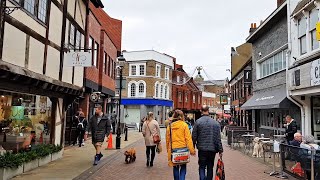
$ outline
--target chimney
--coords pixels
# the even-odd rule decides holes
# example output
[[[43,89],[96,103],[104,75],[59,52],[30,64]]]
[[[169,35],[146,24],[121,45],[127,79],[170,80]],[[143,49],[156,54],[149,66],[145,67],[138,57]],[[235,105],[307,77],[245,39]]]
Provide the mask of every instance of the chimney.
[[[257,27],[256,23],[251,23],[251,26],[249,32],[250,36],[257,28]]]
[[[281,6],[285,1],[286,0],[277,0],[277,8]]]

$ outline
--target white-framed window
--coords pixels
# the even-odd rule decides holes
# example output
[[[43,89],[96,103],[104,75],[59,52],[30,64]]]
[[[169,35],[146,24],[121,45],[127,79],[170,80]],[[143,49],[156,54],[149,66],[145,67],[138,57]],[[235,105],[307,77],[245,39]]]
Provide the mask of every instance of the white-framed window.
[[[260,72],[260,78],[264,78],[265,77],[283,70],[286,68],[286,50],[283,50],[272,56],[260,63],[258,63],[258,65]]]
[[[164,88],[162,83],[160,86],[160,98],[163,98],[163,92]]]
[[[144,76],[145,74],[145,65],[139,65],[139,71],[141,76]]]
[[[196,97],[197,96],[193,95],[193,102],[195,105],[196,101]]]
[[[180,83],[180,76],[177,76],[177,83]]]
[[[139,96],[144,94],[144,84],[143,83],[139,83]]]
[[[165,79],[169,79],[169,68],[166,67],[165,70]]]
[[[161,77],[161,66],[157,64],[156,67],[156,77]]]
[[[168,97],[168,87],[169,86],[165,85],[164,94],[165,92],[164,98],[167,99]]]
[[[182,102],[182,93],[180,92],[178,92],[178,98],[179,102]]]
[[[132,76],[135,76],[136,75],[137,67],[136,65],[132,65],[130,66],[131,70],[132,71],[130,71]]]
[[[159,84],[160,83],[156,82],[155,87],[155,97],[158,98],[159,96]]]
[[[309,18],[309,31],[311,39],[311,50],[314,50],[319,48],[319,43],[316,38],[316,24],[319,20],[319,11],[318,9],[314,9],[310,11]]]
[[[307,22],[305,17],[302,17],[298,22],[298,34],[299,46],[299,50],[301,55],[305,54],[307,51],[307,40],[306,36]]]
[[[132,83],[130,87],[131,92],[130,97],[135,97],[136,95],[136,84],[134,83]]]

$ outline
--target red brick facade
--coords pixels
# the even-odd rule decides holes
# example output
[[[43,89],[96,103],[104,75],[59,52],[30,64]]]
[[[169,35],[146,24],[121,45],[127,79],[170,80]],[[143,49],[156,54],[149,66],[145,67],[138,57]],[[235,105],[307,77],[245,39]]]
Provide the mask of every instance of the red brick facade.
[[[195,84],[193,78],[189,78],[187,74],[183,69],[183,65],[176,64],[174,61],[174,69],[172,73],[172,79],[173,83],[172,88],[172,99],[174,103],[174,109],[180,109],[186,112],[196,112],[200,111],[202,103],[202,93]],[[179,75],[179,82],[177,82],[178,77]]]

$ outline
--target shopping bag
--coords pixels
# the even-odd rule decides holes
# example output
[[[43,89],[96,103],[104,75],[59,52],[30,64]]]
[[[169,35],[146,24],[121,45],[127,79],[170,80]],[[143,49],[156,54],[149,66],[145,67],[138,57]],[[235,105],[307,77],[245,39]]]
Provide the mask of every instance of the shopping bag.
[[[217,163],[216,169],[216,173],[215,180],[225,180],[224,164],[221,158],[220,158]]]
[[[157,144],[156,151],[159,155],[162,151],[162,146],[160,142]]]
[[[304,177],[304,171],[301,166],[300,162],[297,162],[293,167],[292,165],[291,171],[295,174],[301,177]]]

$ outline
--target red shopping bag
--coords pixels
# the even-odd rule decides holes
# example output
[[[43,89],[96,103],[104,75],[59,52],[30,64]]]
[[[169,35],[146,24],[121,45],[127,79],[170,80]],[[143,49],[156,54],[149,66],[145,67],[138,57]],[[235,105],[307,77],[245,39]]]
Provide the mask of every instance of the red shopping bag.
[[[215,180],[225,180],[224,164],[222,160],[222,158],[220,158],[217,163],[216,172]]]
[[[301,166],[300,162],[297,162],[294,166],[293,165],[291,169],[293,173],[301,177],[304,177],[304,171]]]

